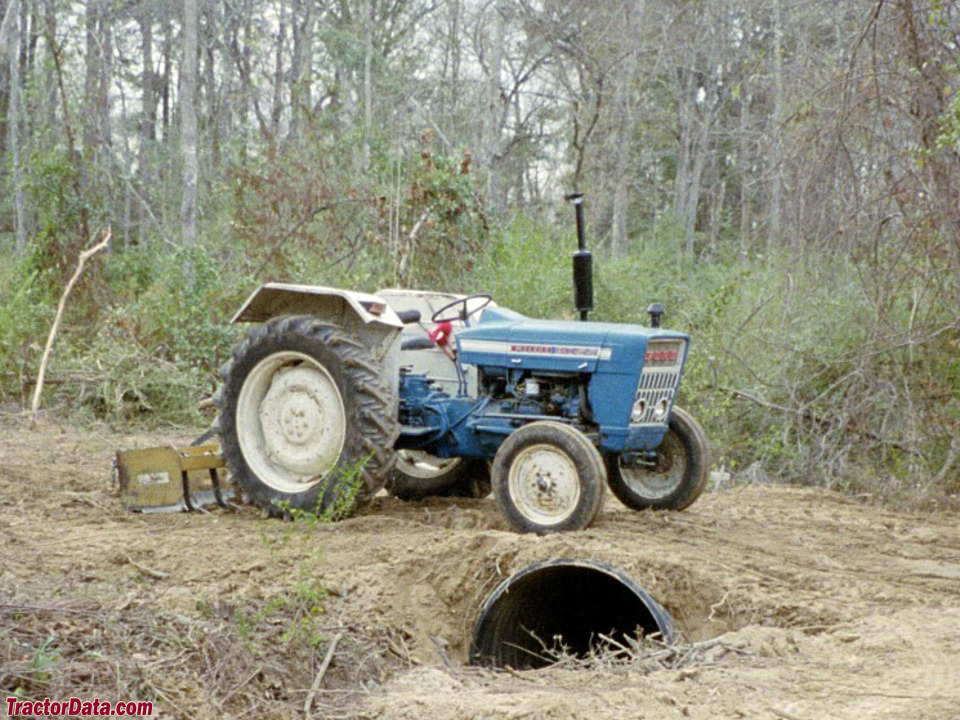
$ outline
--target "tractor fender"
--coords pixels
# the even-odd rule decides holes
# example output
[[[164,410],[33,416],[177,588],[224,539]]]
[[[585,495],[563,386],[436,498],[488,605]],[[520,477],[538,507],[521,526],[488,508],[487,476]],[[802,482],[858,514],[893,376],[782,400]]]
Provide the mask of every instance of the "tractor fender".
[[[262,285],[252,293],[232,319],[231,323],[262,322],[284,315],[311,316],[340,327],[352,337],[366,346],[388,374],[395,389],[399,381],[399,362],[402,322],[396,313],[384,299],[371,294],[329,287],[270,282]]]
[[[399,329],[404,327],[397,315],[383,299],[371,294],[328,287],[279,283],[270,282],[262,285],[254,291],[232,319],[230,323],[249,322],[261,322],[283,315],[308,315],[328,319],[341,325],[345,314],[352,313],[365,324],[376,323]]]

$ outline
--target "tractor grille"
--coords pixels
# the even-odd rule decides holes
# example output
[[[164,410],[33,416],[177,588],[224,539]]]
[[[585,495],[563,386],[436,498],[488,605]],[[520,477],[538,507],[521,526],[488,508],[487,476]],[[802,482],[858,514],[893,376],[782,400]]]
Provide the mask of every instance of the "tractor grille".
[[[668,411],[672,406],[680,379],[685,347],[685,340],[670,340],[668,341],[654,341],[649,344],[646,359],[637,389],[634,406],[636,409],[641,403],[644,410],[639,419],[631,418],[631,425],[663,425],[666,415],[657,413],[658,407],[665,399]]]

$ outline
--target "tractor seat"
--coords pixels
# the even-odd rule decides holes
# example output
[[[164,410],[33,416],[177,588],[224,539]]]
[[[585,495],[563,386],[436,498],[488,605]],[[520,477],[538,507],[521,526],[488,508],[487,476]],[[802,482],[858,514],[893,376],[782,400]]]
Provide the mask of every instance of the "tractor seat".
[[[437,347],[433,340],[426,336],[416,336],[409,338],[403,339],[401,343],[401,350],[418,350],[431,349]]]
[[[415,309],[410,309],[406,310],[402,310],[396,311],[396,314],[403,324],[411,324],[420,322],[422,316],[420,311]]]

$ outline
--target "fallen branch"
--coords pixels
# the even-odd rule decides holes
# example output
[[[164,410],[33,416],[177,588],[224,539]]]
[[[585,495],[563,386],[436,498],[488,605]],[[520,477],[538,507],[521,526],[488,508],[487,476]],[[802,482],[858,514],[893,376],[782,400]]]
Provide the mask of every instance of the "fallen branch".
[[[31,412],[35,413],[39,410],[45,376],[54,343],[65,308],[66,302],[70,294],[82,273],[87,261],[108,246],[112,236],[112,231],[108,227],[101,242],[80,254],[77,266],[61,297],[55,318],[48,337],[38,372],[34,394],[31,406]]]
[[[149,577],[160,580],[166,579],[170,577],[169,573],[157,570],[154,569],[137,562],[127,555],[125,558],[131,565],[143,574]]]
[[[773,715],[784,720],[801,720],[800,716],[794,714],[774,707],[767,708]]]
[[[85,615],[94,615],[98,613],[99,609],[66,608],[68,607],[25,605],[0,603],[0,612],[20,613],[29,612],[42,612],[72,614]]]
[[[315,697],[319,691],[321,685],[327,670],[332,660],[336,648],[345,633],[341,632],[332,639],[315,678],[309,691],[304,704],[304,713],[306,720],[310,720],[311,714],[311,710]]]

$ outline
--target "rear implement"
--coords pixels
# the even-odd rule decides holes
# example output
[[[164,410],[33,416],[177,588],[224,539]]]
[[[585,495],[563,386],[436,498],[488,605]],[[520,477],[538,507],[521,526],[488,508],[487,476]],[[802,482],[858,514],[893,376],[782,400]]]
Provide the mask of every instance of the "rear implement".
[[[171,446],[117,452],[114,464],[116,476],[123,505],[126,510],[151,513],[199,510],[208,505],[215,505],[225,508],[230,507],[228,502],[234,495],[233,487],[225,487],[225,462],[220,454],[220,446],[214,442],[177,449]]]

